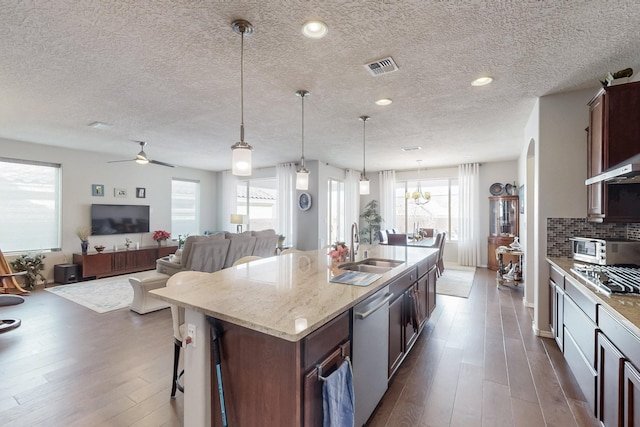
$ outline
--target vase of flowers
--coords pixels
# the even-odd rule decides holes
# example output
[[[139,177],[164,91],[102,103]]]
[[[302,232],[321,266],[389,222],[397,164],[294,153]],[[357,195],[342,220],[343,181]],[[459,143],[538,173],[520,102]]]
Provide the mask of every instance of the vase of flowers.
[[[157,230],[153,232],[153,237],[154,241],[156,241],[158,246],[161,246],[165,241],[171,237],[170,233],[164,230]]]
[[[89,243],[88,238],[91,233],[91,228],[87,226],[81,226],[76,229],[76,234],[79,238],[81,241],[81,246],[82,254],[87,254],[88,246]]]
[[[328,254],[330,256],[332,264],[337,264],[335,263],[347,261],[346,260],[349,251],[349,249],[344,242],[337,242],[332,245],[330,250]]]

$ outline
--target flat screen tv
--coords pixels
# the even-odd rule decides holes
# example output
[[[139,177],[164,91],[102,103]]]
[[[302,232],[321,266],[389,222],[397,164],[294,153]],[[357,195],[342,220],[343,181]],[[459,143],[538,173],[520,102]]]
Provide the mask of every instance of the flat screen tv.
[[[91,209],[91,213],[92,235],[107,235],[149,232],[150,207],[147,205],[122,205],[100,204],[92,204]]]

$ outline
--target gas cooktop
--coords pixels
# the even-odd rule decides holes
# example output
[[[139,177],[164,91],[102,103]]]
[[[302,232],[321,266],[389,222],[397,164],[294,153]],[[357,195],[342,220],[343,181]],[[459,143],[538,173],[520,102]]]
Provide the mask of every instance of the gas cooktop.
[[[605,266],[599,265],[574,263],[574,267],[570,270],[606,294],[630,294],[640,296],[640,267],[636,265],[621,265]]]

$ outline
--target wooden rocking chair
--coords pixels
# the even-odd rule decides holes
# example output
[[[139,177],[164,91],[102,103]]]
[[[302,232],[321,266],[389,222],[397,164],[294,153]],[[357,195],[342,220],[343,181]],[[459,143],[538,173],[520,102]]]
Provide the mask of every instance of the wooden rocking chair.
[[[18,294],[23,295],[29,294],[30,291],[23,289],[14,277],[24,275],[28,272],[25,271],[16,273],[13,273],[1,250],[0,251],[0,293],[10,293],[8,289],[16,289]]]

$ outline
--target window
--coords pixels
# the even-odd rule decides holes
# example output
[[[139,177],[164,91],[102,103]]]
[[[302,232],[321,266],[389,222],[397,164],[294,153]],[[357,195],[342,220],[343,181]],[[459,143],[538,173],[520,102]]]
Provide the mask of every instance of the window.
[[[0,158],[0,200],[2,200],[2,209],[0,209],[0,236],[2,236],[2,250],[8,252],[38,250],[57,248],[61,248],[60,233],[61,227],[60,202],[61,198],[60,165]]]
[[[171,229],[172,237],[176,238],[180,235],[184,235],[188,234],[192,235],[200,233],[199,213],[200,211],[199,201],[200,197],[200,189],[199,182],[186,180],[174,179],[172,181],[171,206]]]
[[[332,244],[339,241],[344,242],[346,234],[345,231],[345,186],[344,182],[330,178],[328,182],[328,216],[329,220],[328,229],[328,243]]]
[[[268,229],[277,229],[276,192],[276,178],[266,178],[239,182],[237,186],[237,214],[245,215],[245,224],[247,229],[256,231]]]
[[[434,228],[440,232],[446,231],[448,240],[458,240],[459,216],[458,210],[459,204],[458,182],[457,178],[444,178],[440,179],[421,180],[422,191],[432,193],[429,203],[418,205],[413,200],[405,198],[405,193],[415,191],[418,185],[418,181],[398,182],[396,186],[396,224],[399,232],[411,234],[418,228]]]

